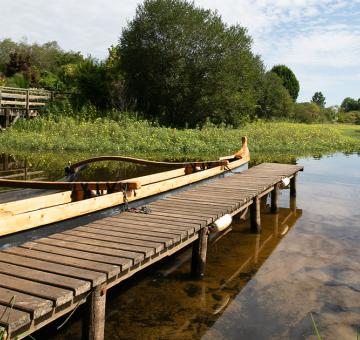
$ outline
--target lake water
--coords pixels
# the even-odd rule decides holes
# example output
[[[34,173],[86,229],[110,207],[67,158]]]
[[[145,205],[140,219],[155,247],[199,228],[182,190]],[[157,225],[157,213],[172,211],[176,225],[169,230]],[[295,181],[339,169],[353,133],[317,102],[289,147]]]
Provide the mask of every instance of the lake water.
[[[289,202],[288,190],[282,191],[279,215],[271,215],[266,204],[263,209],[262,220],[263,231],[261,235],[249,234],[248,222],[234,223],[232,232],[210,245],[209,250],[206,277],[201,281],[192,280],[189,275],[191,251],[187,250],[150,268],[108,291],[106,330],[105,339],[316,339],[314,322],[323,339],[357,339],[357,327],[360,331],[360,156],[336,154],[332,156],[313,159],[299,159],[298,163],[305,166],[304,172],[299,174],[297,202]],[[81,339],[81,306],[67,324],[57,331],[54,325],[34,334],[35,339]]]

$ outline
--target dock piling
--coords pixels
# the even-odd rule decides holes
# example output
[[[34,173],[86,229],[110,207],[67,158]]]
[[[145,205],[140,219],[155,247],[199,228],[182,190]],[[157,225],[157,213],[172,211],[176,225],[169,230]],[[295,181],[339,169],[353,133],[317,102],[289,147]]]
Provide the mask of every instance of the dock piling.
[[[192,254],[191,273],[195,278],[201,278],[205,275],[206,261],[207,254],[208,236],[208,227],[203,227],[199,232],[199,238],[194,242],[192,250]]]
[[[296,172],[290,180],[290,196],[292,197],[296,197],[296,183],[297,175]]]
[[[279,209],[279,195],[280,191],[279,184],[276,184],[274,187],[273,191],[271,193],[271,213],[278,213]]]
[[[83,321],[83,339],[94,340],[104,340],[105,320],[105,315],[106,293],[106,285],[100,285],[93,290],[88,299],[87,304],[87,313],[86,317]]]
[[[256,233],[260,233],[261,231],[261,220],[260,211],[261,199],[258,195],[257,197],[254,197],[253,202],[250,206],[250,226],[251,232]]]

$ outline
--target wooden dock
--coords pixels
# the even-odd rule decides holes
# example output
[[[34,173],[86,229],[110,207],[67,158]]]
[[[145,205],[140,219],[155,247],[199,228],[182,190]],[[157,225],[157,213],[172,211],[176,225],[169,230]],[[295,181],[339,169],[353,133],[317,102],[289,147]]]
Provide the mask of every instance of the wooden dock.
[[[49,101],[53,99],[54,94],[53,92],[41,89],[28,89],[0,86],[0,129],[2,125],[6,129],[20,117],[33,117],[37,116],[39,109],[45,106]]]
[[[278,212],[278,204],[280,185],[284,178],[290,178],[290,196],[296,196],[296,178],[299,171],[303,170],[303,166],[267,163],[263,163],[241,173],[220,179],[171,195],[148,205],[149,213],[124,212],[115,216],[103,218],[87,224],[13,247],[6,248],[0,252],[0,324],[11,338],[16,337],[20,339],[76,308],[80,303],[86,303],[88,307],[88,314],[84,319],[88,333],[83,335],[91,339],[104,339],[106,291],[148,266],[170,255],[191,244],[193,248],[192,263],[192,273],[200,278],[205,272],[207,242],[211,223],[225,214],[237,215],[249,207],[250,213],[250,229],[258,234],[261,230],[260,199],[271,192],[271,208],[273,213]]]

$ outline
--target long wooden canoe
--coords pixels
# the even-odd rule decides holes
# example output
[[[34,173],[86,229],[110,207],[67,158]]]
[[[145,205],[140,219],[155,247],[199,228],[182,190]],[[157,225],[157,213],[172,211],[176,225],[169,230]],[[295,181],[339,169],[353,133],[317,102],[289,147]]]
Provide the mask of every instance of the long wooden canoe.
[[[76,217],[136,201],[170,191],[209,179],[218,177],[247,164],[251,158],[247,146],[247,138],[243,137],[243,144],[241,149],[234,155],[223,157],[216,161],[196,162],[174,163],[139,160],[138,164],[153,164],[159,166],[173,166],[178,168],[171,170],[140,177],[120,181],[104,182],[73,182],[71,176],[79,170],[83,165],[104,160],[137,162],[135,158],[111,156],[97,157],[73,164],[67,168],[67,176],[64,181],[54,182],[25,181],[17,180],[0,180],[0,187],[7,187],[58,190],[58,192],[51,191],[47,194],[0,204],[0,237],[11,234]]]

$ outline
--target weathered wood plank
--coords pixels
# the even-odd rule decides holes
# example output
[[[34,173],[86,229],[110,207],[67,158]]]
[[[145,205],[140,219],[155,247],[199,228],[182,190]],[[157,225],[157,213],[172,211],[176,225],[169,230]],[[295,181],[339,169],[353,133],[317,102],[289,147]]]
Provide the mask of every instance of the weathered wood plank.
[[[44,260],[61,264],[71,265],[75,267],[87,269],[92,269],[107,274],[109,278],[114,276],[120,273],[121,266],[107,263],[108,258],[100,255],[82,252],[71,251],[67,249],[59,248],[41,247],[36,244],[36,249],[32,249],[33,245],[28,242],[20,247],[13,247],[3,250],[3,252],[19,255],[26,256],[30,258],[34,258],[40,260]],[[40,248],[47,248],[44,252]]]
[[[89,253],[112,256],[113,257],[118,257],[126,261],[127,259],[132,261],[131,265],[138,263],[144,259],[144,255],[135,251],[129,251],[117,250],[109,248],[103,247],[97,247],[92,245],[80,244],[76,242],[64,241],[52,238],[42,238],[37,240],[33,243],[39,244],[43,244],[72,250],[76,250],[85,251]]]
[[[155,253],[154,249],[150,247],[139,246],[135,245],[130,245],[116,242],[112,242],[92,239],[79,236],[74,236],[60,233],[58,234],[50,235],[49,238],[54,239],[68,241],[88,245],[92,245],[101,247],[110,248],[118,250],[127,250],[138,253],[142,253],[145,257],[149,257]]]
[[[83,232],[76,230],[69,230],[71,231],[66,231],[62,233],[63,235],[80,236],[80,237],[106,241],[122,244],[138,246],[145,246],[143,247],[154,249],[155,252],[159,252],[164,249],[163,243],[159,242],[145,241],[128,238],[122,237],[108,236],[90,231]]]
[[[107,276],[102,272],[96,271],[96,264],[93,262],[88,263],[88,267],[92,268],[95,266],[94,270],[85,269],[83,264],[81,267],[82,262],[79,267],[73,267],[74,263],[72,261],[66,262],[65,260],[65,264],[61,264],[53,262],[46,261],[49,257],[47,253],[44,260],[39,260],[35,258],[28,257],[16,255],[2,251],[0,254],[1,261],[3,262],[10,263],[16,265],[21,265],[28,268],[45,271],[50,273],[54,273],[84,280],[87,280],[91,282],[93,286],[98,285],[106,281]],[[57,261],[63,263],[64,259],[61,258]],[[79,266],[78,261],[75,261],[78,266]],[[102,269],[103,272],[103,266]]]
[[[73,291],[65,289],[56,287],[49,285],[15,277],[8,275],[0,274],[0,286],[7,289],[16,290],[20,292],[36,296],[43,298],[52,300],[56,306],[60,306],[73,299]]]
[[[160,216],[155,219],[149,214],[143,214],[132,213],[128,214],[121,214],[117,216],[111,217],[103,221],[109,222],[107,221],[114,222],[122,222],[126,223],[136,221],[139,223],[138,221],[145,222],[160,224],[161,228],[163,223],[170,227],[185,227],[185,229],[189,229],[193,228],[196,230],[198,230],[200,223],[192,221],[183,221],[179,219],[175,218],[167,217],[160,217]]]
[[[166,228],[166,226],[158,225],[155,227],[150,227],[143,225],[138,224],[133,221],[129,221],[127,224],[116,222],[106,222],[106,224],[101,224],[104,222],[100,221],[96,225],[105,227],[112,226],[116,231],[115,227],[119,228],[119,227],[126,231],[126,232],[139,233],[141,232],[150,236],[168,237],[179,242],[181,238],[187,237],[187,232],[184,230],[178,230],[170,228]]]
[[[103,235],[118,237],[125,237],[129,239],[145,241],[161,242],[165,246],[171,246],[174,241],[171,237],[166,237],[157,235],[155,236],[149,235],[145,232],[126,232],[126,230],[123,231],[116,228],[110,226],[110,228],[106,228],[106,225],[96,224],[91,224],[91,226],[82,227],[78,227],[74,230],[84,231],[94,233],[99,233]]]
[[[31,323],[31,316],[29,313],[12,308],[14,309],[12,309],[7,306],[1,305],[0,303],[0,325],[3,325],[10,330],[10,333],[15,331]]]
[[[40,298],[35,296],[22,293],[18,291],[8,289],[0,287],[0,305],[11,307],[12,303],[15,308],[28,312],[32,315],[32,318],[36,319],[50,312],[53,308],[53,301]]]
[[[179,231],[184,232],[193,233],[198,230],[198,226],[189,226],[185,223],[181,223],[178,221],[174,223],[168,219],[146,219],[142,218],[142,215],[136,215],[133,219],[129,219],[118,221],[108,221],[104,222],[99,220],[98,223],[102,223],[106,225],[108,224],[115,225],[125,225],[130,227],[135,226],[153,227],[147,230],[151,230],[153,229],[162,231],[167,231],[161,229],[171,229],[171,231]]]
[[[79,295],[89,290],[91,286],[89,282],[65,276],[41,271],[7,263],[0,262],[0,273],[8,275],[33,281],[34,282],[49,284],[71,290],[73,290],[75,296]]]

